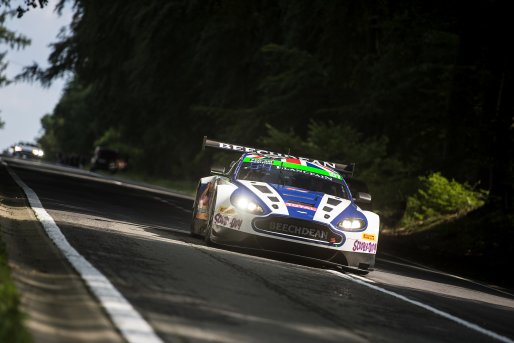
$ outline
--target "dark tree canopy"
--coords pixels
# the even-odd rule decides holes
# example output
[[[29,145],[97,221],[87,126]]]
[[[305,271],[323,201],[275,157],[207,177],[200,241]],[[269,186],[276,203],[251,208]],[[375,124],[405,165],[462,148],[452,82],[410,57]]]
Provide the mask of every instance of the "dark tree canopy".
[[[204,135],[251,145],[265,144],[277,149],[291,148],[292,152],[318,154],[335,160],[356,162],[362,175],[378,196],[392,201],[397,209],[412,189],[412,182],[420,175],[438,171],[449,177],[490,189],[493,195],[506,201],[513,187],[512,58],[508,44],[512,23],[502,2],[483,0],[464,5],[457,1],[350,1],[328,0],[269,1],[209,0],[196,2],[181,0],[155,0],[142,2],[79,0],[74,3],[75,14],[69,30],[54,44],[49,69],[27,68],[25,76],[47,82],[69,72],[74,76],[55,111],[43,118],[45,133],[40,141],[55,152],[73,148],[75,153],[87,154],[99,143],[113,145],[129,154],[134,167],[149,174],[178,178],[193,178],[205,172],[208,159],[201,158],[200,143]]]

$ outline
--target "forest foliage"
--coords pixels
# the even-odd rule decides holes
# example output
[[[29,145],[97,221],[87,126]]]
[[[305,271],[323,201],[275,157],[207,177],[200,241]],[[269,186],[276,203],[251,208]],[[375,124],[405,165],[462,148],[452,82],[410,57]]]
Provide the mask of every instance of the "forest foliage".
[[[207,136],[244,145],[257,146],[330,160],[357,163],[357,176],[368,183],[380,212],[393,219],[405,209],[407,198],[417,191],[418,177],[437,172],[449,178],[490,190],[490,197],[507,207],[512,205],[513,157],[512,53],[506,44],[511,21],[507,19],[503,2],[483,0],[464,5],[457,1],[360,1],[318,0],[276,1],[207,0],[203,1],[155,0],[140,2],[89,0],[75,0],[73,22],[53,46],[49,68],[44,70],[35,65],[27,68],[23,77],[47,82],[67,74],[72,77],[58,105],[42,119],[44,131],[40,141],[50,156],[59,152],[90,155],[97,144],[113,146],[130,156],[131,167],[150,175],[191,180],[207,173],[212,158],[201,151],[202,137]]]
[[[433,222],[437,221],[449,215],[457,215],[471,211],[483,205],[488,193],[483,190],[476,190],[468,184],[461,184],[454,180],[449,180],[437,172],[429,175],[420,177],[421,185],[417,192],[407,198],[407,205],[404,217],[402,219],[402,224],[411,226],[416,223]]]

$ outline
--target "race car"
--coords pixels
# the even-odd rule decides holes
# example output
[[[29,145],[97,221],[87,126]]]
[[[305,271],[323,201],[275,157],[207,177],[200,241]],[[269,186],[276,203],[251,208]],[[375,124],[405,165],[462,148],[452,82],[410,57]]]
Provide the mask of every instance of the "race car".
[[[232,162],[228,171],[211,171],[211,176],[201,178],[196,192],[191,227],[191,236],[203,236],[206,243],[255,248],[321,260],[365,274],[374,268],[379,232],[379,215],[362,209],[357,204],[370,204],[371,195],[360,192],[353,196],[344,178],[353,175],[354,164],[341,164],[300,157],[211,140],[204,137],[203,146],[241,153],[240,159]]]

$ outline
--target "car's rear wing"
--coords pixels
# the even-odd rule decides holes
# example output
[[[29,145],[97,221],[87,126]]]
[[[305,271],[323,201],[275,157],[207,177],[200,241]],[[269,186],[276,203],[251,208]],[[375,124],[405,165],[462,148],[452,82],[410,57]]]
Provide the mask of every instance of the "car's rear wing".
[[[355,168],[355,163],[347,164],[323,161],[315,159],[302,157],[296,157],[288,154],[278,153],[262,149],[255,148],[244,146],[221,142],[209,139],[204,135],[202,149],[203,151],[206,147],[219,149],[233,152],[242,153],[253,153],[273,157],[292,158],[302,160],[322,166],[324,166],[335,170],[348,176],[352,176]]]

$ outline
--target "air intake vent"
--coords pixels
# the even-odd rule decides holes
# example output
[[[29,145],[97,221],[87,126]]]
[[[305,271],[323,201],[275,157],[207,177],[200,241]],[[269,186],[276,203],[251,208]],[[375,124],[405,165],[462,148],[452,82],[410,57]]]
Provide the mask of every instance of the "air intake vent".
[[[272,194],[271,190],[268,187],[260,185],[254,185],[255,188],[261,192],[267,194]]]
[[[341,203],[341,201],[336,199],[330,198],[327,199],[327,204],[335,206]]]
[[[293,200],[290,200],[286,203],[291,204],[296,204],[302,206],[312,207],[316,205],[313,203],[302,202]]]

